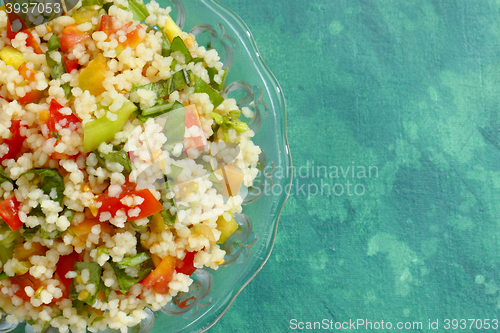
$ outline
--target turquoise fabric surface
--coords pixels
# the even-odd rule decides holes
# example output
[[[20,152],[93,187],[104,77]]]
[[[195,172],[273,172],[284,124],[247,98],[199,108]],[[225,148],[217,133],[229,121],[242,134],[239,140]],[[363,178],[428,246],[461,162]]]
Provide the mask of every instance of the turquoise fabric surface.
[[[209,332],[293,332],[293,322],[333,321],[342,323],[361,319],[375,323],[422,322],[422,329],[400,330],[406,332],[430,332],[429,322],[438,324],[438,331],[495,332],[493,319],[500,319],[500,269],[500,33],[500,1],[418,0],[414,1],[368,0],[251,0],[222,0],[223,4],[234,10],[248,25],[267,64],[282,85],[288,108],[288,136],[296,172],[290,197],[281,217],[274,251],[265,267],[241,293],[224,316]],[[481,319],[482,330],[478,321],[468,321],[466,330],[453,329],[451,319]],[[489,319],[490,329],[485,329],[485,319]],[[365,328],[358,331],[386,331]]]

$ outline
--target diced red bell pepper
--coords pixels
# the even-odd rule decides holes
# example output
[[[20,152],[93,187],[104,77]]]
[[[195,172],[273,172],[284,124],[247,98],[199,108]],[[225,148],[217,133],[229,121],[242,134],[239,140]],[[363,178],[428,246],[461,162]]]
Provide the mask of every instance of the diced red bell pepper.
[[[113,218],[115,217],[118,210],[123,209],[125,212],[129,220],[136,220],[150,216],[163,210],[163,206],[153,195],[149,189],[137,189],[135,183],[126,182],[122,187],[122,193],[117,197],[110,197],[107,190],[95,200],[102,205],[98,209],[98,213],[109,212]],[[128,195],[138,196],[144,199],[142,203],[133,207],[128,207],[121,202],[121,199]],[[130,216],[128,211],[137,207],[141,209],[138,216]]]
[[[72,47],[91,37],[90,33],[85,31],[81,31],[76,27],[79,25],[74,24],[65,27],[62,32],[62,33],[59,37],[61,48],[60,46],[61,51],[66,52]]]
[[[35,279],[27,273],[23,275],[17,275],[13,277],[10,278],[11,284],[19,286],[19,288],[14,294],[19,297],[25,301],[30,301],[30,297],[26,294],[25,289],[27,286],[32,287],[35,291],[37,290],[39,286],[35,285],[34,281]]]
[[[184,139],[184,147],[186,154],[188,150],[194,148],[199,151],[203,151],[207,143],[207,140],[204,134],[198,113],[195,105],[191,104],[185,108],[185,124],[186,128],[190,128],[193,126],[198,127],[200,135],[198,136],[186,136]]]
[[[13,285],[17,285],[19,288],[14,294],[19,297],[25,301],[30,301],[30,297],[26,293],[25,288],[30,287],[36,292],[40,287],[44,287],[43,282],[35,278],[28,273],[22,275],[17,275],[10,278],[11,284]],[[68,292],[65,290],[63,290],[63,296],[57,299],[52,299],[51,303],[59,301],[63,298],[67,297]]]
[[[27,63],[23,63],[19,66],[18,70],[19,74],[26,80],[30,81],[31,82],[35,80],[35,77],[36,71],[31,69],[27,67]]]
[[[56,272],[58,275],[61,282],[65,287],[68,292],[69,292],[71,286],[72,278],[66,278],[65,275],[70,271],[72,271],[74,267],[74,263],[81,260],[80,256],[77,252],[73,251],[72,253],[68,255],[60,256],[56,266]]]
[[[14,196],[12,198],[4,200],[0,202],[0,216],[10,227],[14,231],[15,231],[22,227],[24,223],[20,220],[19,215],[19,208],[20,204]]]
[[[63,60],[67,71],[69,74],[74,69],[78,69],[78,59],[70,60],[65,56],[63,56]]]
[[[133,48],[134,48],[139,44],[145,39],[145,37],[141,38],[140,35],[141,30],[143,30],[142,26],[138,25],[137,25],[135,29],[132,31],[126,34],[127,40],[124,42],[119,42],[120,46],[124,48],[128,47]],[[120,29],[121,30],[127,30],[132,23],[133,22],[129,22]]]
[[[52,99],[50,105],[49,109],[50,113],[50,117],[47,123],[48,128],[51,133],[57,131],[56,124],[62,125],[62,128],[67,128],[71,126],[71,124],[77,125],[81,123],[81,120],[77,116],[73,114],[67,115],[62,114],[62,113],[58,111],[64,107],[54,99]]]
[[[12,135],[9,139],[4,139],[2,144],[8,144],[9,150],[5,155],[0,158],[0,163],[7,159],[11,159],[16,157],[19,153],[21,151],[22,147],[25,137],[20,135],[20,129],[21,125],[20,124],[21,120],[13,120],[10,130]]]
[[[10,40],[14,39],[19,32],[22,32],[27,34],[28,36],[26,40],[26,45],[32,47],[35,53],[40,54],[41,54],[45,53],[41,50],[40,46],[34,37],[31,32],[27,27],[22,19],[16,13],[12,12],[7,15],[9,15],[9,19],[7,21],[7,36]],[[15,33],[12,31],[10,21],[13,17],[15,19],[12,21],[19,20],[23,24],[21,29],[22,30]]]
[[[169,289],[168,285],[171,281],[173,277],[175,270],[176,262],[176,258],[171,256],[165,256],[162,260],[159,266],[154,269],[141,283],[148,289],[152,288],[157,292],[163,294],[168,293]]]
[[[37,90],[33,90],[29,92],[25,94],[25,96],[19,99],[19,103],[22,105],[25,105],[29,103],[33,103],[39,100],[44,97],[44,92],[42,91]]]
[[[20,98],[18,102],[22,105],[35,102],[39,100],[44,96],[44,92],[39,90],[33,90],[29,92],[24,95],[26,96]],[[30,82],[36,81],[35,74],[38,73],[34,70],[27,67],[26,63],[24,63],[19,66],[18,70],[20,75],[26,80]]]
[[[99,27],[99,31],[102,31],[106,33],[108,37],[112,34],[117,32],[119,29],[119,27],[116,27],[116,21],[114,17],[107,15],[102,15],[101,18],[100,26]]]
[[[190,276],[195,272],[197,268],[195,267],[194,266],[194,258],[197,252],[187,252],[183,260],[177,260],[176,265],[176,270],[178,273],[182,273]]]
[[[120,27],[117,23],[115,18],[111,16],[107,15],[102,15],[99,30],[105,32],[109,36],[121,30],[125,31],[132,25],[132,21]],[[143,28],[142,26],[138,25],[134,30],[126,34],[127,40],[124,42],[119,42],[119,49],[122,50],[128,47],[134,48],[145,39],[140,37],[141,33],[140,33]]]

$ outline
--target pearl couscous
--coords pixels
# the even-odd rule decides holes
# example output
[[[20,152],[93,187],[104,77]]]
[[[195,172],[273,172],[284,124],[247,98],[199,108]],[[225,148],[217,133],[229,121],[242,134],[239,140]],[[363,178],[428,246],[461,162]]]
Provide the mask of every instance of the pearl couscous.
[[[190,275],[197,269],[205,267],[216,269],[224,262],[225,253],[220,246],[238,227],[232,215],[241,212],[244,192],[256,176],[260,149],[251,142],[253,132],[239,119],[241,111],[234,100],[222,96],[226,72],[216,51],[199,47],[192,36],[180,30],[169,16],[170,8],[162,8],[154,1],[144,5],[140,0],[85,0],[65,15],[29,30],[12,31],[20,22],[10,22],[5,11],[0,11],[0,195],[0,307],[9,323],[27,321],[37,333],[51,326],[62,332],[94,332],[108,328],[126,331],[146,317],[145,309],[159,310],[180,292],[187,292],[192,282]]]

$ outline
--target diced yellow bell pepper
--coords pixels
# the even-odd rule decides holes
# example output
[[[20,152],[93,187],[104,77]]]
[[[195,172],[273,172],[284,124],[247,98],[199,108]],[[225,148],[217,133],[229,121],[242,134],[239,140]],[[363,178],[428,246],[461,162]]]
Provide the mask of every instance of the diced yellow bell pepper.
[[[211,229],[209,226],[199,223],[201,224],[197,224],[192,227],[192,232],[197,235],[205,236],[209,241],[211,244],[215,244],[215,238]]]
[[[94,10],[88,10],[82,7],[77,11],[70,16],[75,20],[75,24],[80,24],[88,22],[91,22],[92,18],[96,17],[97,18],[99,17],[98,12]],[[95,28],[95,25],[92,26]]]
[[[17,244],[14,248],[13,255],[14,258],[20,261],[25,261],[29,260],[30,257],[36,255],[41,256],[45,255],[45,254],[48,249],[44,246],[39,243],[35,242],[31,244],[31,248],[27,250],[24,246],[24,243]]]
[[[106,77],[106,74],[109,69],[107,65],[106,58],[100,53],[97,57],[90,62],[87,67],[82,70],[78,78],[79,87],[83,90],[82,91],[88,90],[92,95],[96,96],[100,95],[107,90],[103,87],[103,83]]]
[[[238,168],[231,165],[227,165],[222,168],[215,171],[215,173],[219,174],[223,178],[219,181],[222,183],[222,188],[221,193],[224,197],[228,197],[235,196],[238,194],[244,178],[244,173]]]
[[[173,39],[178,36],[180,37],[182,33],[182,31],[173,20],[170,16],[168,16],[164,26],[163,31],[166,35],[170,43],[172,43]],[[183,41],[188,48],[194,45],[194,39],[190,36]]]
[[[162,216],[161,217],[161,213],[156,213],[152,216],[152,220],[149,226],[151,233],[155,234],[159,234],[164,231],[167,230],[167,227]]]
[[[217,221],[217,228],[221,233],[221,235],[218,241],[218,243],[223,244],[239,227],[233,216],[230,221],[228,221],[222,216],[220,216]]]
[[[0,59],[2,59],[7,65],[11,65],[13,67],[17,70],[21,64],[23,64],[25,61],[23,54],[19,51],[10,46],[5,46],[0,52]]]

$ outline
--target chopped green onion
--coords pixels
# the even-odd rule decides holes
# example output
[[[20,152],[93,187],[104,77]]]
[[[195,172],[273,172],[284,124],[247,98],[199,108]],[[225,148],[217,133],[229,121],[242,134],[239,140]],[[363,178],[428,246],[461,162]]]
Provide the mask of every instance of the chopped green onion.
[[[144,122],[149,118],[157,117],[158,116],[174,110],[179,109],[184,107],[183,104],[177,101],[173,101],[175,102],[171,104],[162,104],[151,107],[144,110],[142,112],[138,117],[138,119],[142,122]]]
[[[248,130],[249,130],[248,124],[245,123],[241,121],[238,121],[231,123],[231,127],[237,132],[244,132]]]

